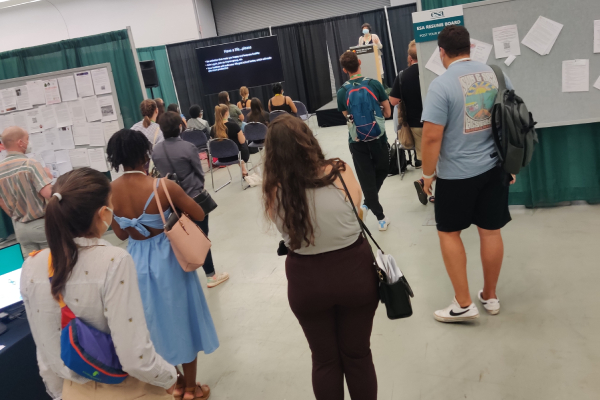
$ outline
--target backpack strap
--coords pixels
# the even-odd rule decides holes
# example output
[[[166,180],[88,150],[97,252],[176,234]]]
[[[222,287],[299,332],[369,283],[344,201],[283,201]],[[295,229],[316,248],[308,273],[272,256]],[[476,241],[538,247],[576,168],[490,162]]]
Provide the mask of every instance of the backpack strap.
[[[507,89],[504,74],[502,70],[499,66],[495,65],[490,66],[495,74],[499,84],[498,93],[496,99],[496,103],[500,103],[502,99],[502,97],[504,93]]]

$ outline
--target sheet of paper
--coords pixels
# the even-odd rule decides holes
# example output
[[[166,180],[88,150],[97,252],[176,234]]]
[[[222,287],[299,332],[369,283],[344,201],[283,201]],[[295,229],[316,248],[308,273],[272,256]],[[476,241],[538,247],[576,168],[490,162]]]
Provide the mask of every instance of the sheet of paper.
[[[43,159],[46,164],[50,163],[54,163],[58,162],[56,160],[55,151],[53,150],[45,150],[40,153]]]
[[[25,130],[29,129],[28,128],[27,116],[26,116],[25,112],[20,112],[18,113],[14,113],[13,116],[14,126],[17,126]]]
[[[0,94],[2,98],[3,108],[4,112],[11,112],[17,110],[17,104],[16,93],[15,88],[8,88],[0,91]]]
[[[513,63],[516,58],[516,56],[515,55],[511,55],[504,61],[505,65],[509,66]]]
[[[493,28],[493,42],[496,59],[504,58],[514,54],[516,56],[521,54],[518,31],[517,25],[508,25],[504,26]]]
[[[102,116],[102,122],[105,122],[117,120],[116,110],[113,97],[111,95],[107,96],[98,97],[98,104],[99,104]]]
[[[46,142],[46,138],[44,134],[45,133],[39,132],[41,133],[34,133],[30,134],[29,138],[29,142],[31,145],[34,154],[35,153],[39,153],[47,149]]]
[[[439,47],[436,47],[436,49],[428,61],[425,67],[438,75],[441,75],[446,72],[446,68],[443,65],[440,58],[440,54]]]
[[[105,156],[105,152],[103,148],[95,148],[93,149],[87,149],[90,163],[90,167],[99,171],[100,172],[107,172],[108,170]]]
[[[29,93],[28,89],[26,85],[24,85],[16,88],[17,109],[20,110],[25,110],[32,109],[33,107],[30,100]]]
[[[565,60],[562,64],[562,92],[584,92],[589,91],[589,59],[582,59],[580,60]]]
[[[106,122],[102,123],[103,131],[106,144],[109,141],[113,134],[120,130],[119,124],[118,121],[112,121],[110,122]]]
[[[54,108],[57,124],[57,127],[62,127],[69,126],[73,125],[73,120],[72,122],[70,111],[67,103],[62,103],[51,106]]]
[[[64,162],[57,162],[56,164],[56,168],[60,176],[61,176],[73,170],[73,167],[70,161],[71,160],[68,160]]]
[[[14,125],[14,118],[11,113],[7,115],[0,115],[0,134],[7,128]]]
[[[27,129],[29,133],[41,132],[43,129],[41,110],[39,108],[35,108],[24,112],[27,120]]]
[[[595,20],[594,23],[594,53],[600,53],[600,20]]]
[[[48,129],[56,127],[57,125],[56,117],[54,112],[54,108],[51,106],[44,106],[37,108],[40,110],[42,117],[42,128],[44,129]]]
[[[600,76],[596,81],[593,86],[597,89],[600,90]]]
[[[90,138],[88,128],[88,123],[77,123],[73,125],[73,134],[74,142],[76,146],[83,145],[90,145]]]
[[[88,154],[88,148],[78,148],[76,149],[69,150],[69,155],[71,164],[73,168],[89,167],[90,165]]]
[[[87,97],[95,95],[90,71],[83,71],[74,74],[75,78],[76,85],[79,97]]]
[[[70,162],[69,151],[70,150],[56,150],[55,153],[56,161],[57,163]]]
[[[540,16],[529,31],[521,43],[541,55],[545,55],[549,54],[564,25],[559,23],[541,16]]]
[[[46,149],[48,150],[52,149],[53,150],[60,150],[60,145],[58,133],[58,128],[52,128],[50,129],[44,130],[43,134],[44,134],[46,142]]]
[[[83,103],[80,99],[75,101],[71,102],[68,103],[71,116],[73,123],[83,123],[87,122],[87,120],[85,114]]]
[[[472,60],[487,64],[488,59],[493,47],[493,45],[471,38],[471,49],[470,56]]]
[[[104,138],[103,128],[101,122],[93,122],[88,124],[88,129],[90,144],[90,146],[98,147],[99,146],[103,147],[106,144]]]
[[[96,69],[91,71],[95,93],[97,95],[111,93],[112,91],[108,72],[106,68]]]
[[[36,105],[45,104],[46,102],[44,92],[43,80],[38,80],[34,81],[29,81],[25,83],[28,89],[31,104]]]
[[[76,148],[75,147],[74,139],[71,125],[66,127],[57,128],[59,143],[59,148],[65,150],[72,149]]]
[[[77,99],[78,97],[77,91],[73,75],[69,75],[67,76],[58,78],[58,80],[62,101],[72,101]]]
[[[87,121],[90,122],[98,121],[102,119],[102,113],[96,96],[90,96],[92,97],[87,97],[83,99],[83,104]]]
[[[46,105],[56,104],[61,103],[61,99],[60,92],[57,79],[52,79],[50,80],[43,81],[44,87],[44,93],[46,101]]]

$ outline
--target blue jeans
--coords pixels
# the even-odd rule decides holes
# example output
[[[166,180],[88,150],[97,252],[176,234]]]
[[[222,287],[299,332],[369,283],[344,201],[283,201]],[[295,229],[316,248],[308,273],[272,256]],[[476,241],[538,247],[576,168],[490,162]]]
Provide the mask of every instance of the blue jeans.
[[[215,273],[211,250],[210,249],[207,256],[203,266],[206,276],[213,276]],[[208,221],[209,216],[207,214],[203,221],[194,221],[203,232],[208,236],[209,232],[209,228]]]

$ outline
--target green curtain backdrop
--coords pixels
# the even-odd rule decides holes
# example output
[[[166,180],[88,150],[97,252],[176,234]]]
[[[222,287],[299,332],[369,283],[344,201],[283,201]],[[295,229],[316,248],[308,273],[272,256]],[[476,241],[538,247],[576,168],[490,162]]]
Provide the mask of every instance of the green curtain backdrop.
[[[422,10],[428,10],[438,8],[451,6],[471,3],[483,0],[421,0]]]
[[[167,51],[165,46],[157,46],[153,47],[139,48],[137,50],[138,56],[140,61],[145,61],[154,60],[159,83],[159,87],[153,88],[152,93],[150,89],[146,89],[148,98],[162,98],[167,106],[173,103],[177,103],[177,97],[174,86]],[[181,110],[186,114],[188,110]]]
[[[119,103],[125,127],[129,127],[142,118],[139,115],[139,105],[143,98],[142,92],[127,30],[122,30],[107,33],[57,42],[44,45],[21,49],[0,53],[0,80],[8,79],[106,63],[111,63]],[[13,226],[3,215],[0,219],[0,238],[4,238],[13,233]]]

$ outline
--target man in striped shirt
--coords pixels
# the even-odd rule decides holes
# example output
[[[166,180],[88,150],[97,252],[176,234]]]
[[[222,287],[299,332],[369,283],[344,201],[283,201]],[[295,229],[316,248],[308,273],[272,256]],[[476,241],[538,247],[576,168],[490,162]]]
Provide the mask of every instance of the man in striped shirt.
[[[30,152],[29,135],[26,131],[18,127],[8,127],[2,134],[2,142],[7,151],[7,156],[0,164],[0,207],[13,219],[17,241],[21,244],[23,252],[26,256],[33,251],[48,247],[45,232],[45,225],[44,220],[46,199],[50,199],[52,188],[52,177],[49,171],[43,167],[37,160],[28,158],[25,154]]]

